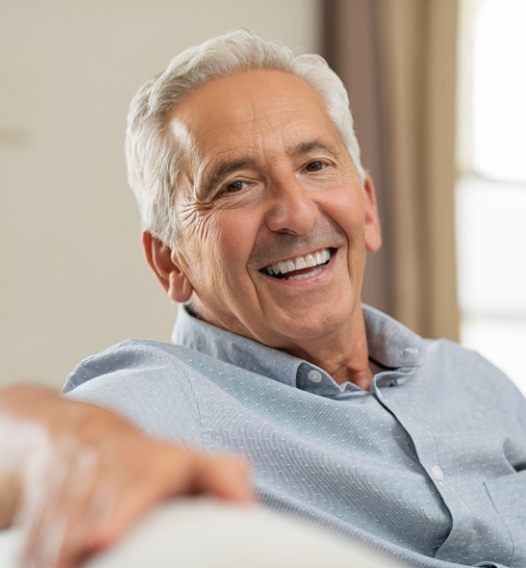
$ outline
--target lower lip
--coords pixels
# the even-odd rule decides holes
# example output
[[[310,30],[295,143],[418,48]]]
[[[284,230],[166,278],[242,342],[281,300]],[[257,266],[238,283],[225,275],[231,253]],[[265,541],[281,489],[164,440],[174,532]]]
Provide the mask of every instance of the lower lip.
[[[291,278],[275,278],[269,275],[265,275],[267,279],[268,279],[275,283],[290,286],[307,286],[313,283],[316,283],[327,276],[331,272],[338,251],[335,251],[332,255],[328,263],[321,266],[314,267],[309,271]]]

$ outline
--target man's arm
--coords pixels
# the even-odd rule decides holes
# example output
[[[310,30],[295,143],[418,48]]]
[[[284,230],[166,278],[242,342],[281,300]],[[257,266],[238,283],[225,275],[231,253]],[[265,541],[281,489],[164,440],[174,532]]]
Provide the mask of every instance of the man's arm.
[[[23,386],[0,390],[0,468],[3,472],[0,487],[0,518],[8,525],[14,516],[25,532],[27,562],[36,560],[36,565],[72,566],[86,555],[106,547],[118,539],[145,512],[156,503],[173,496],[204,493],[239,502],[252,500],[246,464],[238,458],[201,453],[185,447],[166,443],[144,435],[128,420],[96,405],[69,400],[47,389]]]

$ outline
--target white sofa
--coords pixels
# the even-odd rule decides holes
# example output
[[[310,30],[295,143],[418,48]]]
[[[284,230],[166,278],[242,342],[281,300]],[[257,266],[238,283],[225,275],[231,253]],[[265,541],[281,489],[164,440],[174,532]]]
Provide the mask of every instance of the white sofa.
[[[228,505],[211,499],[195,498],[169,502],[157,508],[129,533],[125,539],[112,548],[84,563],[83,568],[277,568],[401,568],[401,566],[361,546],[312,524],[291,519],[254,506],[245,507]],[[18,568],[15,559],[20,538],[16,530],[0,531],[0,568]]]

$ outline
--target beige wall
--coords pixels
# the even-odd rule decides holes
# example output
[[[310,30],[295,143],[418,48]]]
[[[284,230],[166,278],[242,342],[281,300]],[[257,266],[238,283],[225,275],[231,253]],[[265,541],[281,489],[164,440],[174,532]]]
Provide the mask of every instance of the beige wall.
[[[143,261],[138,220],[134,200],[126,185],[122,151],[124,119],[128,101],[138,85],[165,65],[175,52],[212,35],[243,26],[265,36],[285,40],[296,49],[314,51],[319,48],[319,0],[177,0],[99,0],[88,2],[9,0],[2,5],[0,25],[0,384],[24,380],[60,386],[66,374],[78,360],[128,336],[167,339],[175,312]]]

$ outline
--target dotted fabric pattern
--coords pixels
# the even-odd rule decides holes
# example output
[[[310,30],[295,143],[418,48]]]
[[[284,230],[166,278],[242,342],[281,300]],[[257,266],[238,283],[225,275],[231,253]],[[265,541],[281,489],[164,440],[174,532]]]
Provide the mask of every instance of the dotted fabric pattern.
[[[64,389],[68,396],[106,406],[125,414],[150,435],[202,448],[236,451],[246,455],[254,467],[254,482],[262,504],[287,514],[301,516],[323,524],[418,568],[473,566],[526,568],[526,400],[502,373],[477,354],[445,340],[426,341],[376,309],[364,306],[370,357],[377,371],[369,392],[349,382],[339,386],[325,371],[303,360],[211,326],[180,309],[172,344],[141,340],[128,340],[82,362],[68,378]]]

